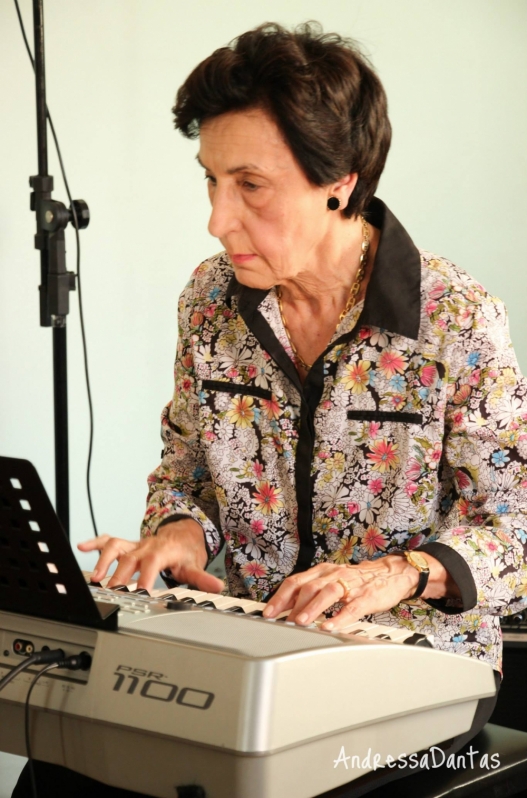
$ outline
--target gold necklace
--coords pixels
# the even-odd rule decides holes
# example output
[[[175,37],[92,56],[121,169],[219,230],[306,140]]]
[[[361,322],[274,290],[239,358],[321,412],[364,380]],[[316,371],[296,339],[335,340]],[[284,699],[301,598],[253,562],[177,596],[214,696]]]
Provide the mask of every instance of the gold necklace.
[[[360,290],[365,271],[370,242],[369,230],[366,221],[361,214],[362,230],[363,234],[359,261],[359,265],[356,278],[351,287],[347,302],[339,317],[335,330],[336,331],[344,318],[353,306],[356,297]],[[281,288],[279,284],[276,289],[277,296],[281,318],[286,334],[296,361],[307,371],[311,369],[313,364],[307,364],[299,354],[295,345],[292,340],[284,315],[282,302]]]

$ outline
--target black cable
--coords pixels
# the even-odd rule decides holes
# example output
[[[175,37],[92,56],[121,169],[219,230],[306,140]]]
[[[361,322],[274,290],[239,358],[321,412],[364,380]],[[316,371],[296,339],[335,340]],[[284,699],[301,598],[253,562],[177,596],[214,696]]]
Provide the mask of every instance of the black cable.
[[[33,665],[42,664],[55,663],[64,659],[64,652],[61,648],[54,650],[46,650],[38,652],[25,659],[15,668],[0,680],[0,691],[10,683],[17,675]]]
[[[66,668],[72,670],[87,670],[91,665],[92,657],[85,652],[65,658],[64,652],[60,650],[52,652],[40,652],[48,655],[60,653],[61,657],[56,661],[52,662],[45,667],[36,675],[31,684],[26,697],[25,706],[25,732],[26,752],[28,760],[33,798],[38,798],[30,741],[29,727],[30,723],[30,717],[29,713],[31,693],[39,678],[44,674],[53,669],[62,668]]]
[[[28,760],[33,798],[38,798],[33,762],[30,743],[29,726],[30,717],[29,712],[31,694],[38,680],[42,675],[51,670],[59,667],[59,663],[51,663],[45,667],[36,675],[31,684],[26,697],[25,708],[25,732],[26,752]]]
[[[39,678],[44,674],[53,669],[62,668],[67,668],[73,670],[81,669],[85,670],[89,668],[91,664],[91,657],[85,652],[65,658],[63,651],[59,650],[53,652],[45,652],[46,654],[57,653],[61,654],[60,659],[47,665],[36,675],[31,684],[26,697],[25,706],[25,731],[26,753],[27,754],[33,798],[38,798],[30,741],[30,716],[29,711],[31,694]]]
[[[98,538],[98,532],[95,519],[91,495],[90,478],[94,431],[94,419],[88,365],[87,347],[84,322],[83,307],[82,303],[80,242],[78,220],[69,187],[58,141],[49,110],[46,104],[46,115],[49,122],[59,161],[62,176],[72,213],[75,231],[77,256],[76,260],[79,310],[84,362],[85,377],[89,409],[90,427],[88,459],[87,463],[86,482],[89,507],[94,533]],[[33,70],[35,71],[34,59],[27,38],[19,6],[18,0],[14,0],[17,14],[24,41]]]

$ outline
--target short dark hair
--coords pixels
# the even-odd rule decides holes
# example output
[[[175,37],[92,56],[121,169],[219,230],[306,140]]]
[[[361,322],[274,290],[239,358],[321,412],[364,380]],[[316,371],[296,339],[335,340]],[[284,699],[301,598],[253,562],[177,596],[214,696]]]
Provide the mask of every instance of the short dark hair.
[[[391,128],[387,113],[387,100],[382,84],[356,43],[337,34],[324,34],[318,22],[308,22],[290,31],[275,23],[266,23],[237,37],[228,46],[218,49],[196,67],[179,89],[173,110],[176,128],[189,138],[198,137],[201,123],[225,113],[260,107],[273,118],[309,181],[316,186],[328,185],[353,172],[358,173],[358,182],[343,213],[349,218],[363,212],[373,196],[386,161],[391,139]]]

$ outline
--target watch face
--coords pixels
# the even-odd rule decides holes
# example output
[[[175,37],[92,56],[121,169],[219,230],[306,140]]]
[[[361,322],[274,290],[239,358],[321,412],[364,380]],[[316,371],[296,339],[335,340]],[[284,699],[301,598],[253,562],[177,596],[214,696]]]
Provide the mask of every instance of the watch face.
[[[420,569],[427,571],[429,570],[429,566],[428,562],[425,557],[418,552],[410,552],[408,558],[412,564],[416,566]]]

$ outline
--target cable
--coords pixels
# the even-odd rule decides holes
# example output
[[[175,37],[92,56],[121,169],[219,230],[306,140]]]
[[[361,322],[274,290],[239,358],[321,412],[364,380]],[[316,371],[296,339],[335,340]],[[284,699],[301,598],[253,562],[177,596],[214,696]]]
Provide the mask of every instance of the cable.
[[[88,364],[87,345],[85,331],[82,299],[80,242],[78,220],[75,207],[73,203],[58,141],[49,110],[46,104],[46,115],[49,122],[59,161],[60,169],[71,209],[75,231],[77,256],[76,260],[78,292],[78,298],[85,376],[89,410],[90,425],[89,446],[86,477],[87,492],[90,514],[95,536],[99,537],[94,513],[91,493],[90,478],[94,431],[94,418]],[[27,38],[19,6],[18,0],[14,0],[17,14],[23,38],[33,70],[35,71],[34,59]]]
[[[26,697],[25,708],[25,732],[26,752],[28,760],[33,798],[38,798],[33,762],[30,743],[29,725],[30,719],[29,711],[31,694],[38,680],[42,675],[51,670],[59,667],[59,663],[52,663],[43,668],[34,678],[30,686]]]
[[[72,670],[87,670],[91,665],[91,656],[85,652],[65,658],[64,652],[60,650],[53,652],[43,652],[48,654],[60,652],[62,656],[58,661],[52,662],[45,667],[36,675],[31,684],[26,697],[25,706],[25,733],[26,751],[28,760],[33,798],[38,798],[33,762],[30,743],[30,713],[29,715],[31,693],[39,678],[44,674],[53,669],[62,668],[66,668]]]
[[[6,676],[0,680],[0,691],[20,673],[35,664],[53,664],[62,660],[63,660],[65,655],[63,649],[57,649],[55,650],[44,650],[36,653],[27,658],[11,671]]]

